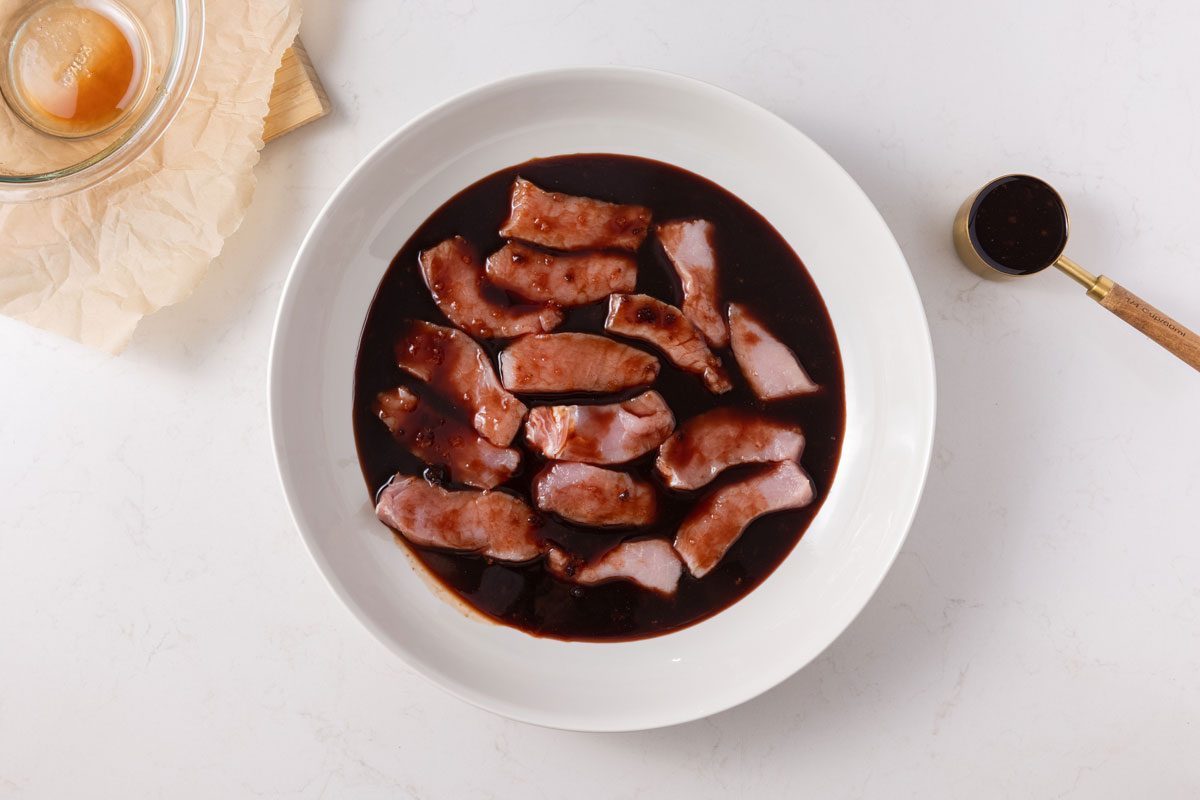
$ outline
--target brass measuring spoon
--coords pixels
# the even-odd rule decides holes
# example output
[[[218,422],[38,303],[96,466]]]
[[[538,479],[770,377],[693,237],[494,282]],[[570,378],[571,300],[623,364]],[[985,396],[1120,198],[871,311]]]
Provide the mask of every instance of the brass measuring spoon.
[[[966,266],[984,277],[997,278],[1032,275],[1053,265],[1086,288],[1088,296],[1194,368],[1200,371],[1200,336],[1161,312],[1106,276],[1095,276],[1062,254],[1067,242],[1069,223],[1066,205],[1059,194],[1046,182],[1028,175],[1008,175],[993,180],[967,199],[957,213],[953,228],[954,243],[959,256]]]

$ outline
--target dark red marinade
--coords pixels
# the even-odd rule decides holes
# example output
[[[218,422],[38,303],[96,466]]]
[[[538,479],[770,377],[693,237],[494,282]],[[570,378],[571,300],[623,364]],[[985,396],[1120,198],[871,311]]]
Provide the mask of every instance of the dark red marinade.
[[[821,390],[814,394],[766,403],[757,399],[739,372],[730,350],[717,350],[734,382],[734,390],[720,396],[708,392],[696,376],[678,370],[663,357],[661,374],[652,387],[664,396],[679,422],[723,405],[755,410],[801,425],[807,440],[801,463],[814,482],[817,499],[807,508],[773,514],[755,521],[711,573],[698,580],[685,573],[674,597],[666,598],[622,580],[595,586],[575,586],[550,575],[539,561],[517,565],[405,545],[447,587],[488,617],[536,635],[572,640],[627,640],[663,634],[700,621],[735,603],[768,577],[796,545],[826,496],[837,467],[845,426],[843,373],[835,334],[820,294],[795,252],[764,218],[728,191],[690,172],[653,160],[618,155],[573,155],[534,160],[496,172],[458,193],[421,225],[396,256],[381,283],[367,315],[356,366],[354,426],[360,462],[371,498],[397,472],[420,475],[426,467],[395,441],[371,409],[377,393],[402,384],[421,387],[394,364],[393,348],[405,319],[422,319],[450,326],[434,304],[418,270],[418,252],[456,234],[466,237],[483,257],[504,245],[498,231],[508,212],[509,192],[515,176],[523,176],[545,189],[652,208],[656,221],[700,217],[714,222],[723,301],[743,302],[794,352]],[[698,493],[668,490],[653,470],[654,451],[622,468],[658,487],[660,512],[654,527],[614,532],[574,526],[544,514],[543,537],[580,556],[596,557],[627,538],[671,538],[695,499],[756,467],[733,468]],[[638,252],[638,291],[678,306],[683,301],[677,277],[652,234]],[[556,332],[577,331],[603,334],[606,302],[568,310],[566,321]],[[617,402],[641,392],[637,389],[610,395],[521,395],[527,405]],[[545,463],[521,445],[523,461],[520,471],[502,487],[530,500],[530,480]],[[493,361],[508,340],[481,340]]]

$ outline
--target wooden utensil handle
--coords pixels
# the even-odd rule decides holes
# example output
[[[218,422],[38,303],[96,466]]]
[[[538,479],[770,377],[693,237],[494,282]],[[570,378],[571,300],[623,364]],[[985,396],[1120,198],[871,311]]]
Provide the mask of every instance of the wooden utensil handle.
[[[1181,359],[1196,370],[1200,370],[1200,336],[1168,316],[1123,287],[1102,276],[1088,294],[1111,312]]]

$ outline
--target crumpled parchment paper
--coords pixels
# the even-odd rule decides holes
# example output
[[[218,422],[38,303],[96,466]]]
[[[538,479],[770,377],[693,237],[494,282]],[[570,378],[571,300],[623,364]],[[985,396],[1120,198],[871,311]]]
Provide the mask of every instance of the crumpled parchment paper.
[[[161,140],[124,171],[83,192],[46,201],[0,205],[0,310],[6,315],[114,354],[126,345],[143,316],[186,298],[201,280],[226,239],[237,229],[251,200],[255,184],[253,172],[262,144],[262,129],[275,74],[284,52],[296,37],[300,20],[299,0],[207,0],[203,56],[193,88],[174,122]]]

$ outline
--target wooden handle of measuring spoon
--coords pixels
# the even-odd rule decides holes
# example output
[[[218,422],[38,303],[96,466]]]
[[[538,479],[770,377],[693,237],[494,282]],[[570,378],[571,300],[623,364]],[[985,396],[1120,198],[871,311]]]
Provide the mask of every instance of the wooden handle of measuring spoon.
[[[1153,340],[1195,369],[1200,371],[1200,336],[1168,316],[1123,287],[1104,276],[1100,276],[1087,294],[1121,319]]]

